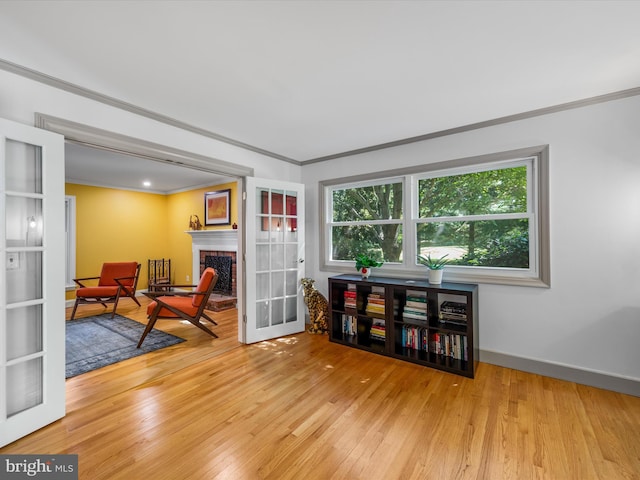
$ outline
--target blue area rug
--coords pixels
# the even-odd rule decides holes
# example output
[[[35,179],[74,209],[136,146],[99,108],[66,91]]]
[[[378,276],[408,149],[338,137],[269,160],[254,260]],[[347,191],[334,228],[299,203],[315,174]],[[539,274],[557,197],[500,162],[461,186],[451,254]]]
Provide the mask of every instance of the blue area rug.
[[[154,329],[147,335],[141,348],[135,348],[146,326],[117,314],[111,320],[111,314],[104,314],[66,322],[66,379],[140,355],[185,341],[185,339]]]

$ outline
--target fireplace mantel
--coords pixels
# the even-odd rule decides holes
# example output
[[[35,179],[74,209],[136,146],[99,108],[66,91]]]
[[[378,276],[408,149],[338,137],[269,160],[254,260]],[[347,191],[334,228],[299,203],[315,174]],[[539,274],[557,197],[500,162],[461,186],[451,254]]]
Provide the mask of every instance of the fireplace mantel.
[[[205,248],[195,248],[198,247],[214,247],[217,249],[237,252],[238,241],[237,234],[238,230],[234,229],[230,229],[226,230],[196,230],[186,231],[192,238],[193,252],[205,249]]]
[[[235,252],[237,256],[238,248],[238,230],[234,229],[226,229],[224,230],[193,230],[184,232],[191,236],[192,240],[192,277],[195,283],[200,276],[200,251],[220,251]]]

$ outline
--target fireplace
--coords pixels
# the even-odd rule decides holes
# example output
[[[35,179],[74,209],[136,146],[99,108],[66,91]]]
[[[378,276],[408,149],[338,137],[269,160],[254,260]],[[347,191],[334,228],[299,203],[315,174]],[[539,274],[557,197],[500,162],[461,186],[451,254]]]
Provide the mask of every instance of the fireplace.
[[[201,274],[207,266],[215,269],[219,277],[213,292],[223,295],[236,297],[237,293],[236,286],[236,252],[215,250],[200,250],[200,264],[199,273]]]
[[[216,311],[235,307],[237,294],[237,253],[238,249],[237,230],[201,230],[197,231],[188,231],[192,238],[192,253],[193,263],[192,268],[194,284],[199,279],[206,266],[214,266],[219,276],[219,280],[210,299],[208,308]]]

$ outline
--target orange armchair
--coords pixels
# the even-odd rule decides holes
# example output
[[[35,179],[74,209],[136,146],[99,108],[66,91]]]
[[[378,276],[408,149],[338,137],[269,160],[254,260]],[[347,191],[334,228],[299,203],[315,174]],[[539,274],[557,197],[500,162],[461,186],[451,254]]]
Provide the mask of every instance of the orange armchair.
[[[146,336],[153,328],[158,318],[164,318],[186,320],[215,338],[219,337],[208,328],[199,322],[203,318],[216,325],[218,324],[204,312],[209,298],[218,280],[218,276],[213,268],[208,267],[203,272],[197,286],[193,285],[163,285],[170,288],[169,291],[162,292],[154,291],[142,292],[153,301],[147,306],[148,323],[138,343],[137,348],[141,346]],[[195,287],[195,291],[176,291],[173,287]]]
[[[112,263],[104,263],[99,277],[87,277],[74,279],[74,281],[79,287],[76,291],[76,298],[70,320],[74,319],[78,305],[83,304],[101,304],[106,308],[108,304],[114,303],[111,317],[114,317],[119,300],[123,297],[128,297],[132,299],[140,306],[139,302],[135,297],[140,269],[140,265],[136,262],[116,262]],[[98,284],[94,286],[84,284],[91,280],[98,280]]]

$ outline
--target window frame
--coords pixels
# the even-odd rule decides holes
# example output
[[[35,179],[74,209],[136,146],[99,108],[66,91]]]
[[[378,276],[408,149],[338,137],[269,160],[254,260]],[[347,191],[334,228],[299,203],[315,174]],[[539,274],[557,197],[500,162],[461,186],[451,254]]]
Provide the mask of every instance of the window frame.
[[[362,175],[319,181],[320,209],[320,270],[355,274],[355,261],[331,260],[331,231],[333,226],[344,222],[333,222],[332,191],[337,188],[350,188],[375,184],[403,182],[403,214],[401,219],[403,234],[403,263],[386,263],[377,270],[380,274],[397,278],[426,276],[425,267],[416,264],[416,226],[418,222],[417,188],[419,179],[437,176],[446,176],[515,166],[528,163],[527,217],[529,221],[529,269],[497,267],[473,267],[452,265],[445,268],[444,281],[500,284],[524,286],[550,287],[549,191],[548,154],[548,144],[526,148],[438,162],[411,167],[370,173]]]

